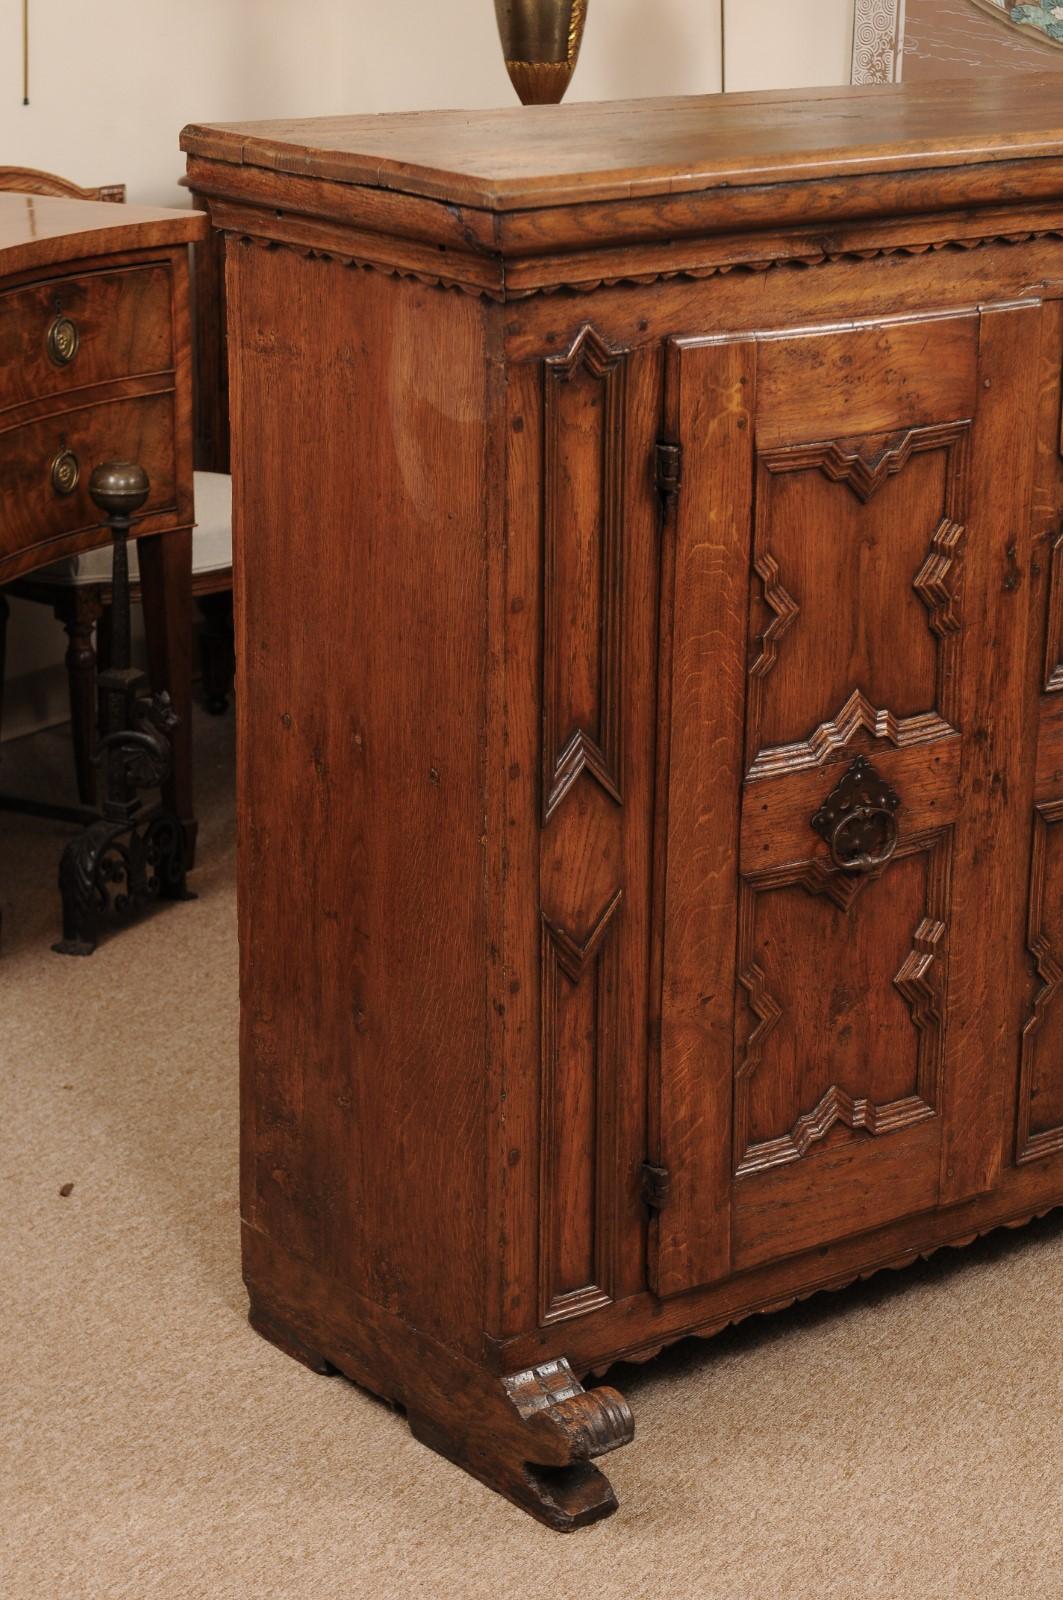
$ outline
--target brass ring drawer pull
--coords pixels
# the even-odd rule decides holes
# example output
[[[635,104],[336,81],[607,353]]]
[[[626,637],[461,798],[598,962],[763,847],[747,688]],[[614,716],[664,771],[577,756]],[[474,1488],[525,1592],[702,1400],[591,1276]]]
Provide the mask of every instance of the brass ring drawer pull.
[[[51,484],[55,494],[59,496],[69,496],[77,487],[80,475],[80,465],[76,454],[71,449],[63,449],[52,460],[50,471]]]
[[[80,335],[77,325],[68,317],[59,313],[49,327],[45,341],[47,353],[53,364],[62,367],[70,364],[77,355],[80,342]]]

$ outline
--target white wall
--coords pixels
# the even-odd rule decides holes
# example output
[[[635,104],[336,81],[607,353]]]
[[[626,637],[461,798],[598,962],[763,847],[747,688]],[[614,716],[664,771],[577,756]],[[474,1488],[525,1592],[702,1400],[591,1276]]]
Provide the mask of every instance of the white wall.
[[[58,172],[84,184],[125,181],[132,201],[184,205],[178,134],[185,122],[516,103],[499,52],[492,0],[42,0],[30,0],[30,106],[21,105],[21,5],[15,0],[0,3],[0,164],[34,166]],[[847,81],[853,0],[590,0],[588,28],[569,98],[579,100],[713,92],[721,87],[721,36],[726,22],[726,84],[731,89]],[[62,631],[45,608],[12,601],[4,731],[7,738],[65,716]]]
[[[199,118],[221,120],[339,110],[342,82],[339,19],[350,7],[342,0],[171,0],[30,0],[30,106],[21,105],[21,6],[9,0],[0,9],[0,161],[58,171],[83,183],[126,181],[132,201],[183,204],[177,184],[184,163],[176,142],[183,123]]]
[[[344,93],[349,111],[407,110],[429,107],[486,107],[516,103],[500,54],[492,0],[389,0],[383,5],[366,0],[353,0],[342,9]],[[588,21],[579,62],[568,96],[574,100],[711,92],[720,89],[720,0],[589,0]]]
[[[344,59],[339,44],[351,7],[341,0],[191,0],[30,0],[30,106],[22,106],[21,4],[8,0],[0,8],[0,164],[42,167],[87,185],[124,180],[132,201],[187,205],[187,197],[177,184],[184,164],[177,140],[184,122],[336,112],[342,105]],[[66,717],[65,635],[46,607],[11,601],[3,736],[14,737]]]
[[[55,169],[86,183],[125,180],[132,199],[179,204],[177,133],[186,121],[513,103],[513,96],[501,59],[490,0],[230,0],[31,0],[30,106],[21,105],[21,5],[8,0],[0,9],[0,161]],[[721,19],[726,27],[726,88],[782,87],[847,81],[854,0],[591,0],[584,47],[570,95],[582,99],[710,92],[721,87]]]
[[[847,83],[850,77],[854,0],[725,0],[725,86],[728,91],[779,88],[792,88]]]
[[[490,0],[247,0],[31,0],[30,106],[21,106],[21,5],[8,0],[0,9],[0,161],[57,170],[83,183],[126,181],[131,200],[180,204],[176,181],[183,168],[176,137],[186,121],[514,103],[514,96],[502,63]],[[570,95],[581,100],[708,91],[720,88],[720,0],[592,0],[585,45]]]

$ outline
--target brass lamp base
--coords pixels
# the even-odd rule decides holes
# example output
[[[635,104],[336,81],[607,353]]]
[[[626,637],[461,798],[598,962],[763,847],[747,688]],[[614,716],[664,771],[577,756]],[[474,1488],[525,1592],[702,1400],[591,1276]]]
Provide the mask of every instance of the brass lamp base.
[[[557,104],[564,98],[576,66],[585,25],[588,0],[495,0],[496,14],[507,72],[523,104]]]

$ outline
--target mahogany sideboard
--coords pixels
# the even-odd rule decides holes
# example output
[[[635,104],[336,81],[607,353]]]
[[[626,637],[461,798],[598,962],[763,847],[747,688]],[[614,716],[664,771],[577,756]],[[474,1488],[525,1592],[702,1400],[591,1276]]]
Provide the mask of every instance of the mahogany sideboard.
[[[616,1504],[594,1460],[633,1436],[625,1400],[589,1374],[1063,1203],[1063,588],[1063,123],[1058,74],[951,88],[934,85],[187,128],[190,183],[226,240],[238,583],[244,1260],[255,1328],[312,1368],[339,1371],[405,1407],[415,1435],[554,1527],[591,1522]]]
[[[150,476],[150,495],[133,528],[138,545],[150,669],[156,687],[168,689],[180,720],[173,734],[173,768],[164,790],[166,805],[182,822],[190,865],[195,843],[190,734],[191,615],[191,546],[193,521],[192,390],[188,244],[207,235],[207,219],[200,213],[14,192],[0,193],[0,586],[36,568],[109,542],[110,534],[88,492],[92,468],[108,460],[138,461]]]

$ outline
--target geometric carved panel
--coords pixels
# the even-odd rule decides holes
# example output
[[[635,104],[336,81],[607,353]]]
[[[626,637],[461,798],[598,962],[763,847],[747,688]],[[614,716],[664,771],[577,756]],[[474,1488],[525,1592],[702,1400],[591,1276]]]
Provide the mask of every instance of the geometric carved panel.
[[[623,892],[617,890],[582,942],[543,915],[541,919],[541,1142],[539,1232],[540,1322],[545,1325],[610,1303],[614,1297],[616,1161],[616,1099],[619,987],[619,911]]]
[[[887,709],[873,705],[859,689],[854,689],[830,720],[816,727],[806,740],[790,745],[769,746],[761,750],[746,775],[749,781],[823,765],[837,753],[851,745],[859,733],[864,732],[899,749],[928,744],[940,739],[954,737],[957,729],[934,711],[906,717],[896,717]]]
[[[1021,1164],[1063,1150],[1063,1012],[1058,1004],[1058,992],[1063,981],[1063,831],[1056,828],[1063,819],[1063,799],[1036,807],[1031,865],[1027,942],[1037,984],[1021,1040],[1016,1160]]]
[[[747,747],[749,779],[816,765],[863,728],[898,745],[927,742],[953,732],[958,714],[961,619],[960,559],[965,531],[970,424],[964,420],[851,439],[838,439],[758,451],[753,537]]]
[[[775,449],[761,456],[771,471],[781,472],[817,468],[831,481],[844,483],[859,500],[866,504],[872,500],[890,477],[898,475],[908,465],[913,453],[950,446],[967,431],[968,424],[948,423],[895,431],[890,434],[824,441]]]
[[[802,1159],[826,1136],[877,1137],[937,1114],[944,1057],[944,1006],[952,834],[947,827],[903,840],[887,868],[860,877],[835,869],[821,856],[743,877],[740,892],[734,1112],[734,1168],[738,1177]],[[873,1009],[867,1003],[869,993],[881,996]]]
[[[544,465],[543,658],[542,664],[543,772],[543,822],[548,821],[582,773],[587,772],[618,803],[621,799],[621,745],[623,530],[626,403],[628,351],[614,348],[586,324],[566,354],[543,360]]]

